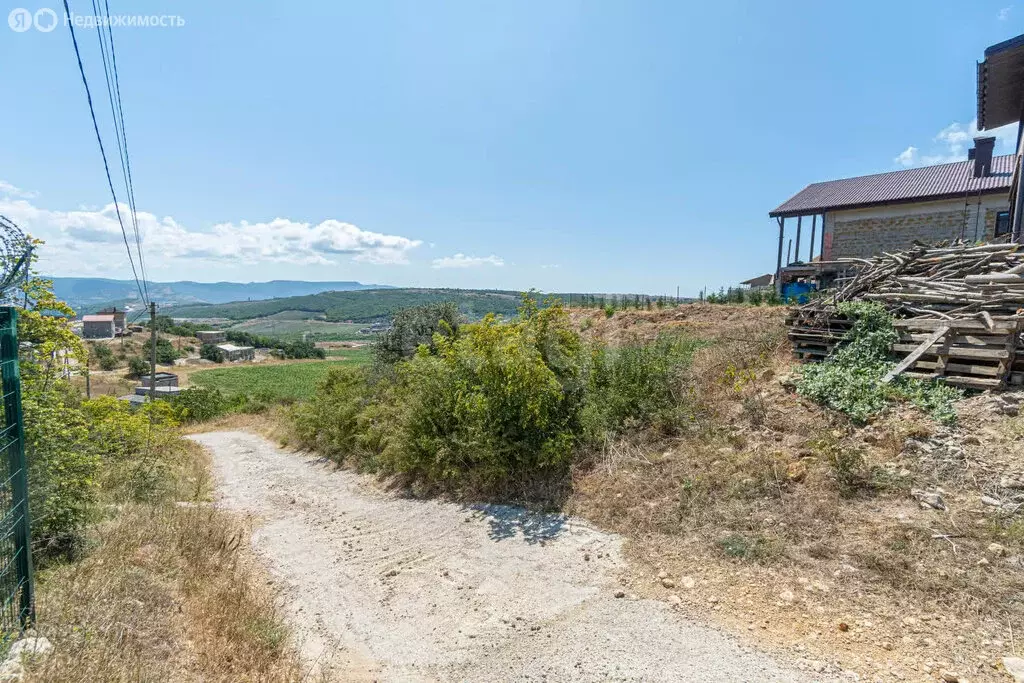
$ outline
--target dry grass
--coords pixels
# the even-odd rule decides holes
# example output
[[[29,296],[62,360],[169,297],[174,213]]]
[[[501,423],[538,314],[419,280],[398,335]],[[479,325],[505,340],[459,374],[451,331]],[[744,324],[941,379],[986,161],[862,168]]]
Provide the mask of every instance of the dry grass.
[[[157,502],[112,505],[110,518],[93,529],[91,548],[80,561],[53,567],[38,573],[38,631],[55,642],[55,653],[30,667],[28,681],[128,681],[151,680],[253,681],[300,680],[303,673],[264,576],[248,554],[249,531],[241,521],[204,501],[209,493],[206,454],[193,443],[180,440],[166,475],[174,479]]]
[[[646,336],[698,317],[700,336],[716,341],[698,353],[690,377],[697,417],[691,430],[670,443],[629,441],[611,446],[589,466],[576,472],[569,510],[625,535],[636,566],[635,591],[664,599],[675,592],[689,611],[706,614],[769,645],[783,646],[800,655],[831,662],[887,680],[953,668],[972,680],[1000,680],[994,660],[1011,652],[1009,632],[1024,633],[1024,573],[1013,559],[1024,555],[1024,522],[979,504],[981,493],[999,494],[998,475],[1019,471],[1024,460],[1024,418],[1010,419],[966,402],[963,412],[986,419],[964,419],[951,439],[966,443],[967,455],[949,459],[907,450],[907,438],[927,438],[937,427],[912,407],[902,406],[863,429],[803,399],[782,386],[792,368],[779,319],[760,309],[703,306],[677,321],[675,312],[655,312],[661,320],[593,319],[591,333],[619,340],[640,328]],[[910,494],[911,489],[942,487],[949,511],[923,509]],[[659,572],[694,579],[694,589],[664,588],[655,577]],[[988,549],[993,541],[1006,547],[1001,558]]]

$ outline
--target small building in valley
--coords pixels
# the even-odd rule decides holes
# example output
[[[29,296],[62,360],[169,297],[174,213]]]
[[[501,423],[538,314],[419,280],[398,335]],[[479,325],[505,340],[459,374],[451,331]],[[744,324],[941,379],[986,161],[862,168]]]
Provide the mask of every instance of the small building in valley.
[[[196,337],[201,343],[216,344],[224,343],[227,339],[225,331],[219,330],[205,330],[196,332]]]
[[[126,316],[126,311],[117,309],[116,307],[110,307],[98,311],[98,315],[112,315],[114,318],[115,333],[125,331],[127,325]]]
[[[179,379],[176,374],[167,372],[157,372],[153,377],[155,378],[155,385],[157,388],[164,387],[178,387],[179,383]],[[149,374],[139,376],[139,382],[142,387],[149,387],[154,384],[154,381]]]
[[[225,361],[232,362],[246,360],[254,360],[255,356],[255,348],[250,346],[239,346],[228,343],[217,345],[217,348],[223,353]]]
[[[82,319],[82,336],[86,339],[110,339],[115,337],[115,316],[110,314],[98,315],[85,315]]]

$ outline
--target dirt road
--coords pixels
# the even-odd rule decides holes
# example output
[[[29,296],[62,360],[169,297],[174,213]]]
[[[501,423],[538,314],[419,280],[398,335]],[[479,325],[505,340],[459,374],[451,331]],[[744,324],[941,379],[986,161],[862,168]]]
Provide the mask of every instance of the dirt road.
[[[566,517],[535,515],[504,506],[466,507],[448,503],[404,499],[380,493],[362,476],[337,470],[310,457],[287,453],[260,437],[242,432],[217,432],[193,436],[212,452],[223,505],[255,516],[254,546],[279,586],[285,608],[309,662],[340,680],[425,681],[803,681],[802,675],[762,654],[751,652],[720,632],[691,622],[661,602],[617,596],[621,539]]]

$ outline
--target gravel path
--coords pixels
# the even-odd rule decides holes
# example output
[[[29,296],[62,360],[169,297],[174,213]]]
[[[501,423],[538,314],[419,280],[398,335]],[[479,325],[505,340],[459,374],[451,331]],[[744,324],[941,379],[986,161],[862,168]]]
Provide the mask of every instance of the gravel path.
[[[378,492],[360,475],[336,470],[316,459],[284,452],[261,437],[242,432],[214,432],[192,437],[212,452],[223,506],[255,516],[254,546],[280,588],[286,611],[309,661],[325,673],[343,680],[421,681],[803,681],[802,675],[765,655],[750,651],[716,630],[690,622],[662,602],[615,597],[621,565],[619,537],[595,530],[577,519],[534,514],[506,506],[469,506],[401,498]]]

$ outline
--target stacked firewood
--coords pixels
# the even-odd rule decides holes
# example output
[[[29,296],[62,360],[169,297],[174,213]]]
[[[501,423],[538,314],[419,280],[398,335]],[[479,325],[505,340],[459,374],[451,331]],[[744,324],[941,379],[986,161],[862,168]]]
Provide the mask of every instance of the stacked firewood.
[[[990,388],[1024,381],[1024,347],[1019,361],[1017,353],[1024,310],[1024,250],[1020,244],[995,244],[976,246],[958,244],[934,248],[919,245],[903,252],[886,254],[870,259],[846,259],[833,265],[847,266],[849,275],[839,280],[831,293],[793,310],[789,316],[790,336],[797,358],[817,361],[834,351],[851,324],[836,312],[837,303],[860,300],[881,302],[896,318],[901,339],[893,348],[895,358],[903,357],[896,374],[940,378],[953,384],[975,388]]]

